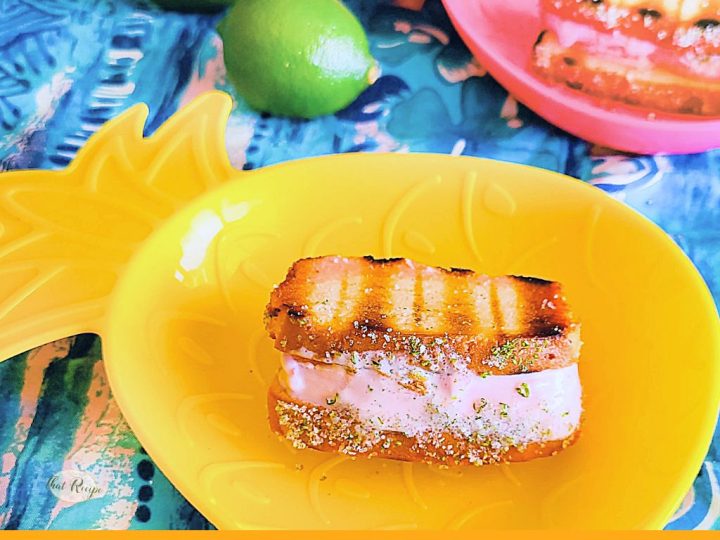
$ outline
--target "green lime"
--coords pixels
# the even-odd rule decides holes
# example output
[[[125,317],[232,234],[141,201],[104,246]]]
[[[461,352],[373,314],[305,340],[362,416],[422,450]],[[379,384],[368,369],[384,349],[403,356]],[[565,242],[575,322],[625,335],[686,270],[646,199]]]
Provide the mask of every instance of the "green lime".
[[[153,0],[155,4],[163,8],[181,11],[208,12],[216,12],[223,8],[232,4],[235,0]]]
[[[373,81],[377,74],[376,62],[370,54],[367,38],[361,25],[351,12],[338,0],[238,0],[217,28],[224,41],[224,57],[229,79],[253,109],[278,115],[308,118],[333,113],[347,106]]]

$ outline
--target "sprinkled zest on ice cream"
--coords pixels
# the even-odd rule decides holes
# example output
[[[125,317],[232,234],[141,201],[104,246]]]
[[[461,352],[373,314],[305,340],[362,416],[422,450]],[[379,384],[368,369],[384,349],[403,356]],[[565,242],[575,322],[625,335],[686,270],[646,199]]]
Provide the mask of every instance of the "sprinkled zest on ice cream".
[[[418,448],[440,442],[448,434],[460,444],[448,453],[461,452],[460,457],[479,464],[495,461],[512,446],[522,450],[528,444],[567,439],[578,428],[582,411],[580,386],[577,365],[573,364],[564,368],[512,375],[494,375],[478,374],[468,369],[465,361],[446,362],[422,369],[412,360],[419,345],[408,354],[374,351],[335,354],[332,363],[301,361],[288,354],[282,356],[285,376],[283,383],[289,395],[305,406],[281,401],[277,404],[278,418],[289,440],[298,447],[337,444],[343,453],[354,454],[366,452],[375,445],[394,444],[388,431],[416,438]],[[481,445],[475,451],[470,445]]]

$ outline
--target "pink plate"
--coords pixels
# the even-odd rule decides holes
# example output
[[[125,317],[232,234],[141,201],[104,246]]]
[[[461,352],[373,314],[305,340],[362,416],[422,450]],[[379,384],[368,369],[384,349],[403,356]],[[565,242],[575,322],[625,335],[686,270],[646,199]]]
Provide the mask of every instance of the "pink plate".
[[[562,86],[546,83],[532,74],[528,68],[532,47],[541,30],[538,0],[443,0],[452,22],[467,45],[493,77],[520,101],[551,123],[579,137],[600,145],[635,153],[692,153],[720,147],[720,118],[716,117],[705,119],[694,116],[683,117],[678,115],[656,114],[654,119],[648,110],[614,104],[609,105],[600,100],[582,95]]]

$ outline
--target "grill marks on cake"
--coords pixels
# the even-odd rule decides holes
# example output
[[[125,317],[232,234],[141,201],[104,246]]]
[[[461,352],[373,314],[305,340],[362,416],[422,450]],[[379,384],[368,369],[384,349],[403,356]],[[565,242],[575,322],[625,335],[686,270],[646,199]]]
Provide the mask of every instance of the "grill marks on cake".
[[[474,356],[484,355],[491,348],[512,339],[566,336],[573,323],[558,284],[540,279],[510,276],[488,277],[460,269],[448,270],[426,266],[402,259],[374,261],[363,258],[326,257],[297,261],[289,273],[288,277],[273,293],[266,312],[268,328],[282,350],[297,350],[304,347],[321,356],[330,351],[378,349],[378,344],[387,350],[404,350],[410,340],[448,336],[463,343],[466,351]]]
[[[408,325],[407,327],[399,327],[399,330],[404,330],[416,327],[420,322],[420,312],[422,304],[423,294],[423,290],[422,281],[416,277],[413,278],[413,326]]]
[[[345,294],[341,302],[338,313],[338,317],[341,326],[345,324],[351,324],[355,316],[355,312],[358,299],[360,297],[365,286],[365,281],[363,275],[359,273],[344,276],[343,282],[345,286],[344,290]]]
[[[374,276],[368,273],[365,276],[364,287],[361,292],[367,300],[363,302],[363,295],[356,301],[356,312],[354,320],[358,322],[364,332],[369,333],[372,340],[378,340],[378,333],[386,332],[388,325],[386,308],[388,301],[388,293],[389,275],[386,273],[380,273]]]

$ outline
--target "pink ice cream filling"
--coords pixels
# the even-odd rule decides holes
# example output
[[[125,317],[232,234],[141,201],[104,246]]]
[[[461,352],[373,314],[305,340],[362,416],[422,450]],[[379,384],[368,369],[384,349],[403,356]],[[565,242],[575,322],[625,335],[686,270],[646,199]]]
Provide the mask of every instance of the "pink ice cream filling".
[[[287,392],[295,399],[318,406],[351,410],[366,427],[380,431],[396,431],[412,437],[429,432],[450,432],[461,437],[474,436],[510,440],[517,445],[565,439],[579,427],[582,411],[582,392],[576,363],[563,368],[511,375],[482,375],[470,370],[461,362],[449,363],[432,371],[421,368],[401,356],[388,357],[381,350],[361,353],[346,353],[329,364],[299,360],[287,353],[282,357],[285,376],[280,378]]]

